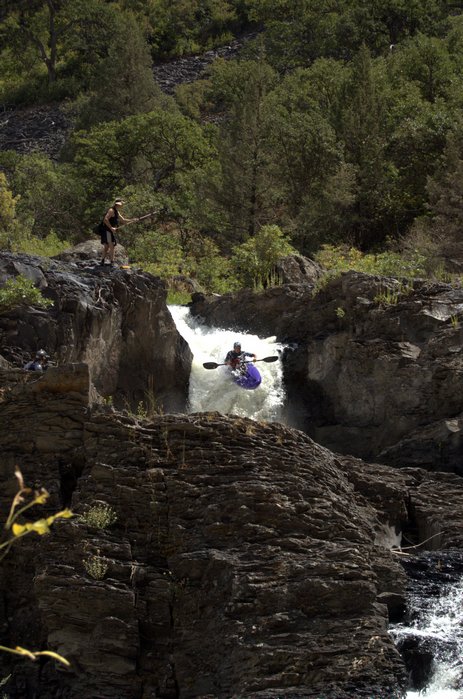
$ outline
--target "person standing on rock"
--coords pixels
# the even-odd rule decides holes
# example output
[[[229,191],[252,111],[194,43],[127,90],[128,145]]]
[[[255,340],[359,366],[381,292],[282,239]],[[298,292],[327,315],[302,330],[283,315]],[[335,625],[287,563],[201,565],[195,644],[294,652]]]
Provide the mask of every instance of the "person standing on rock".
[[[100,226],[101,236],[101,243],[103,246],[103,254],[99,265],[104,266],[106,257],[109,256],[109,263],[112,267],[114,264],[115,246],[117,245],[116,232],[119,225],[135,222],[138,219],[125,219],[120,211],[125,203],[121,198],[116,198],[113,205],[107,211]]]

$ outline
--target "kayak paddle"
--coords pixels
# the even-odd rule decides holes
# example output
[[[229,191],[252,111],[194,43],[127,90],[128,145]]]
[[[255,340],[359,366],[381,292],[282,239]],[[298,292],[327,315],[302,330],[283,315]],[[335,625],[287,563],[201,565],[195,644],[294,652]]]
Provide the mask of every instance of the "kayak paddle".
[[[215,369],[220,366],[224,366],[227,364],[225,363],[205,362],[207,363],[203,363],[203,367],[206,369]],[[268,357],[260,359],[256,359],[255,361],[263,361],[268,363],[276,361],[280,358],[277,356],[270,356],[272,357]],[[252,360],[250,361],[245,361],[241,363],[254,363]]]
[[[154,211],[147,214],[137,218],[131,220],[126,223],[121,224],[117,227],[119,228],[124,227],[131,224],[139,222],[156,215],[160,212]]]

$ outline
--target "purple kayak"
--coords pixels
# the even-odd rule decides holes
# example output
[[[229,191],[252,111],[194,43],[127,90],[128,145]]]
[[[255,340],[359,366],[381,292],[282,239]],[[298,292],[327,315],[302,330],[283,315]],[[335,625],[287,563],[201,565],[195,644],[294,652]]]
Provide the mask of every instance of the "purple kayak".
[[[261,383],[262,379],[260,373],[253,363],[246,363],[246,373],[241,374],[233,377],[233,381],[238,385],[243,388],[248,389],[256,389]]]

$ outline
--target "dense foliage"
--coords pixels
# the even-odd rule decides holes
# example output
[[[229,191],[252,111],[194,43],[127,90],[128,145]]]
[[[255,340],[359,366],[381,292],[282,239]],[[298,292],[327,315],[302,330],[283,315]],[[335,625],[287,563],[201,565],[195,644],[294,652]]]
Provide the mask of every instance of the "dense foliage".
[[[344,0],[335,3],[327,0],[135,0],[6,0],[2,5],[0,96],[5,105],[37,104],[64,98],[75,125],[58,163],[37,151],[24,156],[11,151],[0,152],[0,244],[8,248],[56,252],[65,244],[85,240],[116,194],[128,199],[128,216],[154,210],[162,211],[158,218],[120,232],[132,258],[164,277],[188,274],[212,291],[272,283],[273,258],[293,250],[313,255],[324,246],[348,246],[373,255],[370,260],[387,250],[387,261],[409,258],[405,269],[428,272],[453,255],[461,226],[463,179],[463,17],[461,4],[444,0]],[[163,95],[154,80],[150,63],[211,48],[250,28],[257,34],[234,60],[217,59],[200,81],[179,86],[174,98]]]

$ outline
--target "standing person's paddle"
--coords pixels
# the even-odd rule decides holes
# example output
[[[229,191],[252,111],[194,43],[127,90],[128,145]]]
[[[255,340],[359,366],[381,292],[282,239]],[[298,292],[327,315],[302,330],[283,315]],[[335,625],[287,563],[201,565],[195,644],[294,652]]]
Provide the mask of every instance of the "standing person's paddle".
[[[206,362],[202,364],[205,369],[215,369],[219,367],[220,366],[224,366],[229,364],[227,363]],[[277,361],[280,358],[277,356],[272,356],[268,357],[254,360],[249,361],[251,362],[246,361],[243,363],[254,363],[254,361],[259,362],[259,361],[263,361],[268,363]]]
[[[119,227],[129,225],[133,223],[137,223],[141,221],[145,220],[158,214],[160,212],[156,211],[154,211],[139,217],[138,218],[129,220],[119,225]]]

